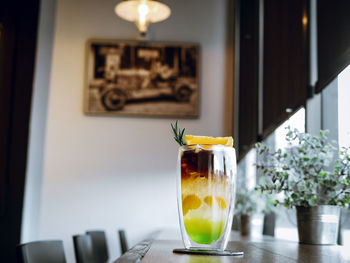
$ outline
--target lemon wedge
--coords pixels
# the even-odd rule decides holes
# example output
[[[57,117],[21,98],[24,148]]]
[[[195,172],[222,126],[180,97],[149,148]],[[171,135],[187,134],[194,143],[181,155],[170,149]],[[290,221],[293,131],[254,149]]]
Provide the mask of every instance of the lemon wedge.
[[[223,145],[231,147],[233,147],[233,139],[230,135],[230,137],[215,137],[199,136],[189,135],[185,135],[185,141],[187,145],[203,144],[216,145]]]

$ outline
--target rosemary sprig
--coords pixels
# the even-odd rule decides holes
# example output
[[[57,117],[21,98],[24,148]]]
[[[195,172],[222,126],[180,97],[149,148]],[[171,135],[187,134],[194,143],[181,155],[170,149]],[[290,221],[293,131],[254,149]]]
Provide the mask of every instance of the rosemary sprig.
[[[172,124],[171,122],[171,127],[173,132],[175,141],[181,146],[185,145],[185,142],[183,138],[185,129],[184,127],[182,130],[179,128],[178,127],[178,121],[176,121],[175,124]]]

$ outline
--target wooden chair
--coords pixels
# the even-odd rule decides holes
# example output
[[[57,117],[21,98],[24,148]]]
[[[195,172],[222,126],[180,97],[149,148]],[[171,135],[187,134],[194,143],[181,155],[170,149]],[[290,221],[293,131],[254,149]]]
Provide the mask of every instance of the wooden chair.
[[[118,231],[120,243],[121,253],[123,254],[128,250],[128,246],[126,237],[125,230],[122,230],[122,229]]]
[[[98,262],[104,263],[108,261],[109,256],[108,254],[108,250],[106,236],[104,231],[86,231],[86,234],[91,237],[92,243],[93,248],[96,259],[97,257]]]
[[[76,261],[78,263],[101,263],[97,258],[94,252],[92,239],[90,235],[74,235],[73,238],[74,249]]]
[[[48,240],[44,241],[40,241],[32,242],[21,244],[16,247],[17,261],[20,263],[66,263],[66,260],[64,252],[63,242],[59,240]]]

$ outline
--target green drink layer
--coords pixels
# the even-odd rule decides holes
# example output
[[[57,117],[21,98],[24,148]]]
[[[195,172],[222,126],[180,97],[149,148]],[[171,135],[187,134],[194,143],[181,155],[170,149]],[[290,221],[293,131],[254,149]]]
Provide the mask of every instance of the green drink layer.
[[[224,230],[224,224],[223,220],[214,222],[210,220],[203,218],[199,218],[193,217],[191,218],[185,218],[184,221],[185,228],[190,238],[197,243],[202,244],[210,244],[218,240],[221,236]]]

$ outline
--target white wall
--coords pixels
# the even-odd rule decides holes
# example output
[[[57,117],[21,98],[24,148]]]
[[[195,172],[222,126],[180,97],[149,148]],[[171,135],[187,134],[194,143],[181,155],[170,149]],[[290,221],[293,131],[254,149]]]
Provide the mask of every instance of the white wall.
[[[117,228],[125,228],[131,246],[157,228],[170,227],[178,227],[175,184],[176,170],[177,147],[170,132],[170,119],[85,116],[82,112],[85,51],[86,40],[90,38],[133,39],[137,34],[134,25],[118,18],[114,13],[115,0],[59,0],[57,6],[56,22],[46,136],[44,171],[40,213],[40,238],[63,238],[68,262],[74,262],[72,242],[71,236],[89,229],[98,228],[107,230],[111,259],[119,256],[119,245],[116,232]],[[151,26],[153,40],[200,42],[202,55],[201,68],[201,83],[200,118],[195,120],[181,120],[179,124],[193,134],[224,135],[225,86],[226,0],[165,0],[172,7],[172,15],[167,21]]]
[[[21,237],[21,243],[39,239],[40,217],[40,202],[43,176],[44,154],[46,131],[47,114],[51,67],[54,31],[53,31],[55,19],[56,7],[56,0],[46,0],[41,2],[38,35],[37,40],[36,63],[33,90],[30,125],[29,136],[29,147],[25,190]]]

